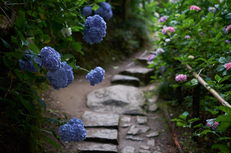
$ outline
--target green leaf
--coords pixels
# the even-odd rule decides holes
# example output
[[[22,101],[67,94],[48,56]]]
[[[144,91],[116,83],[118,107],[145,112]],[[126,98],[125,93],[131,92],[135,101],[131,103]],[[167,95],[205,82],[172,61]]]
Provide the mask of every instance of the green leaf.
[[[107,0],[94,0],[95,3],[105,2]]]
[[[208,129],[206,130],[205,130],[200,133],[201,135],[206,134],[212,130]]]
[[[44,135],[43,135],[45,140],[49,143],[51,144],[58,149],[61,150],[60,146],[54,141],[53,140],[49,138]]]
[[[26,70],[25,72],[24,70],[24,79],[35,79],[37,77],[33,74],[35,73],[30,72]]]
[[[219,138],[219,140],[230,140],[231,138],[231,137],[223,137]]]
[[[22,82],[23,80],[23,74],[19,71],[21,70],[15,69],[14,70],[15,74],[19,77]]]
[[[222,32],[219,32],[216,36],[217,40],[218,39],[222,36]]]
[[[219,83],[221,79],[219,75],[216,75],[215,78],[215,80]]]
[[[220,57],[219,60],[220,63],[227,63],[226,59],[224,57]]]
[[[6,48],[9,48],[10,46],[5,40],[0,37],[0,39],[1,39],[3,43]]]
[[[46,109],[46,104],[42,99],[38,98],[37,97],[37,101]]]
[[[40,51],[36,44],[29,44],[29,48],[36,54],[39,54]]]
[[[16,19],[15,24],[18,28],[24,30],[26,28],[27,22],[25,18],[25,15],[21,15]]]
[[[230,76],[225,76],[225,77],[221,79],[220,83],[221,83],[226,80],[229,79]]]
[[[43,35],[43,43],[48,43],[52,40],[51,39],[49,35]]]
[[[228,153],[229,151],[229,147],[227,145],[219,144],[215,144],[210,148],[215,149],[216,149],[216,148],[222,151],[223,152]]]
[[[225,112],[230,115],[231,115],[231,108],[230,108],[226,106],[217,106],[219,107],[215,107]],[[226,114],[226,116],[227,116],[227,115]]]
[[[231,115],[219,115],[216,120],[218,122],[231,122]]]
[[[99,7],[99,5],[95,4],[94,4],[92,8],[93,11],[96,11]]]
[[[40,76],[36,78],[36,82],[40,83],[44,83],[46,81],[46,77],[42,76]]]
[[[18,43],[17,39],[13,36],[11,36],[11,40],[14,44],[18,44]]]
[[[82,48],[82,46],[80,42],[72,42],[71,47],[72,48],[75,50],[80,52]]]
[[[177,122],[177,126],[186,126],[188,124],[181,122]]]

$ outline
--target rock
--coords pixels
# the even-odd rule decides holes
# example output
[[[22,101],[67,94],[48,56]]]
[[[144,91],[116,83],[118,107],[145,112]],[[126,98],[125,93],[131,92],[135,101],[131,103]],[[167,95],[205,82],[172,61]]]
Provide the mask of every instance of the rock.
[[[142,91],[139,89],[135,87],[122,85],[115,85],[108,87],[94,90],[87,95],[87,106],[91,109],[97,112],[106,112],[123,114],[136,115],[146,115],[146,113],[142,108],[144,107],[145,103],[145,97]]]
[[[137,116],[137,122],[140,124],[146,124],[147,122],[147,117],[139,116]]]
[[[104,152],[117,153],[117,146],[112,144],[104,144],[100,143],[88,142],[84,142],[84,141],[78,144],[78,153],[83,153],[98,152]]]
[[[150,151],[146,150],[139,150],[139,153],[152,153]]]
[[[124,123],[120,126],[123,128],[126,128],[132,125],[130,124]]]
[[[84,127],[105,127],[116,128],[116,129],[118,128],[119,120],[119,115],[115,114],[106,114],[98,113],[87,111],[85,111],[82,117],[82,120],[84,124]]]
[[[146,66],[148,66],[150,62],[148,60],[148,56],[150,55],[143,55],[145,56],[141,56],[138,58],[137,59],[138,62]]]
[[[140,133],[144,133],[148,131],[150,128],[147,126],[141,126],[143,127],[139,127],[140,131]]]
[[[154,104],[149,105],[148,110],[154,112],[158,109],[158,107],[156,103],[152,103]]]
[[[150,147],[145,145],[141,145],[140,148],[145,150],[149,150],[150,148]]]
[[[86,128],[87,136],[86,134],[86,138],[85,142],[86,141],[103,142],[108,143],[118,144],[118,131],[115,129],[98,129],[92,128],[94,129],[90,128],[91,129],[87,128]]]
[[[129,68],[124,71],[120,72],[120,74],[132,76],[139,78],[141,82],[142,81],[144,84],[148,84],[151,80],[151,78],[150,78],[154,73],[154,69],[147,68],[141,67],[131,67],[133,68]]]
[[[143,138],[135,136],[128,135],[130,136],[126,136],[127,141],[128,140],[137,141],[143,141]]]
[[[139,134],[140,129],[135,126],[137,125],[132,125],[127,133],[127,135],[135,135]]]
[[[158,132],[152,132],[148,134],[147,133],[146,137],[151,138],[151,137],[155,137],[159,135]]]
[[[122,153],[134,153],[135,152],[135,148],[134,148],[130,146],[127,146],[123,148],[121,152]]]
[[[157,150],[161,151],[159,150],[161,150],[159,146],[157,146]]]
[[[152,140],[148,140],[147,143],[147,145],[151,146],[155,146],[155,140],[153,138]]]
[[[122,122],[131,122],[131,117],[125,116],[124,115],[121,119]]]
[[[112,84],[119,84],[130,85],[138,87],[139,85],[140,80],[137,78],[132,76],[122,75],[116,74],[118,75],[114,75],[111,81]]]
[[[158,98],[158,96],[154,95],[156,96],[151,97],[153,98],[148,99],[149,104],[153,104],[153,103],[157,102]]]
[[[152,152],[155,153],[161,153],[163,152],[157,151]]]

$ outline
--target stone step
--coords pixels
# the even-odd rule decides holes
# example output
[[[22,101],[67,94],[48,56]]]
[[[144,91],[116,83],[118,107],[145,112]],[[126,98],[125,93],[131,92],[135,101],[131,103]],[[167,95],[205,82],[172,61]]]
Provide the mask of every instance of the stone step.
[[[115,114],[106,114],[93,112],[87,111],[86,110],[82,116],[82,120],[84,124],[84,127],[92,127],[90,128],[96,127],[100,127],[111,128],[118,129],[119,121],[119,115]]]
[[[87,141],[100,142],[107,143],[118,144],[118,131],[115,129],[107,129],[91,128],[86,128],[87,136],[86,134],[86,139],[83,141]]]
[[[148,56],[150,55],[143,55],[145,56],[138,57],[137,60],[138,62],[145,66],[147,66],[151,64],[152,62],[148,60]]]
[[[148,84],[151,80],[150,76],[151,77],[153,74],[154,76],[154,69],[141,67],[136,66],[136,67],[129,68],[124,70],[125,71],[120,72],[120,74],[125,75],[133,76],[139,78],[141,82],[142,81],[144,84]]]
[[[118,85],[108,87],[94,90],[87,95],[87,105],[88,107],[96,112],[111,113],[121,114],[138,115],[146,115],[146,113],[143,109],[146,103],[145,104],[146,99],[142,90],[132,86]]]
[[[114,84],[119,84],[130,85],[138,87],[139,86],[139,82],[140,82],[139,78],[133,77],[132,76],[122,75],[116,74],[116,76],[115,74],[111,80],[111,83]]]
[[[78,145],[78,153],[117,153],[117,145],[111,144],[96,143],[94,142],[88,142],[82,141],[84,142],[80,142]]]

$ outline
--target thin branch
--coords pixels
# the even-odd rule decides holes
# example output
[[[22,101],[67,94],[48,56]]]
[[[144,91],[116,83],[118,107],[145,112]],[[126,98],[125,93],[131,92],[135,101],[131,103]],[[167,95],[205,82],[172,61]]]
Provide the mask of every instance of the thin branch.
[[[196,72],[192,72],[194,77],[209,91],[221,104],[230,108],[231,108],[231,105],[220,96],[219,93],[217,93],[214,89],[209,86],[208,85],[199,75],[198,76]],[[186,66],[188,70],[192,70],[192,66],[191,68],[187,63]]]
[[[7,92],[4,97],[5,100],[6,98],[6,97],[10,90],[12,86],[13,80],[14,75],[12,73],[11,82]]]
[[[6,13],[2,8],[1,6],[0,8],[7,18],[9,22],[12,26],[14,25],[7,14]]]

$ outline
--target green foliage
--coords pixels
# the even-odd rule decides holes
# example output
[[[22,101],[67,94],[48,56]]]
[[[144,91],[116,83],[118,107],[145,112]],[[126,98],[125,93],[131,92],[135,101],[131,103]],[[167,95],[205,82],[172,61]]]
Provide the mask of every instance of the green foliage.
[[[224,42],[227,40],[231,40],[230,30],[229,29],[225,35],[223,29],[230,25],[231,2],[227,0],[221,1],[215,0],[211,1],[207,0],[203,1],[179,0],[177,3],[163,2],[155,8],[159,12],[159,16],[156,20],[163,16],[167,17],[166,22],[156,23],[155,29],[158,33],[160,39],[154,42],[157,48],[161,47],[166,52],[157,55],[153,62],[149,67],[154,67],[158,70],[152,78],[155,79],[159,79],[161,82],[167,79],[169,83],[174,88],[182,87],[185,98],[187,97],[191,97],[192,89],[199,83],[196,79],[192,77],[192,72],[187,69],[185,65],[188,64],[193,68],[193,71],[198,73],[206,82],[206,86],[210,87],[217,91],[221,97],[225,99],[229,103],[231,103],[230,89],[231,73],[231,69],[227,70],[224,66],[231,61],[230,54],[231,43]],[[222,153],[230,150],[230,146],[227,142],[230,132],[229,130],[231,126],[230,108],[223,106],[218,106],[218,102],[209,92],[202,90],[200,94],[200,114],[205,118],[213,116],[217,118],[216,121],[220,123],[217,129],[212,130],[205,126],[206,122],[202,120],[200,124],[193,126],[197,129],[194,133],[195,136],[200,136],[206,139],[210,139],[216,145],[213,145],[212,149],[220,149]],[[180,114],[179,119],[174,119],[171,121],[176,121],[178,126],[188,127],[193,128],[193,127],[189,126],[186,116]],[[179,83],[175,81],[175,76],[178,74],[187,74],[187,81]],[[173,27],[175,32],[163,34],[162,31],[166,27]],[[201,10],[198,11],[189,9],[193,5],[199,6]],[[164,73],[159,70],[163,65],[166,69]],[[214,7],[215,12],[209,12],[209,7]],[[226,115],[221,115],[220,112],[226,112]],[[185,38],[186,34],[190,36],[190,38]],[[171,99],[175,98],[173,95]],[[212,136],[213,138],[208,138]]]

